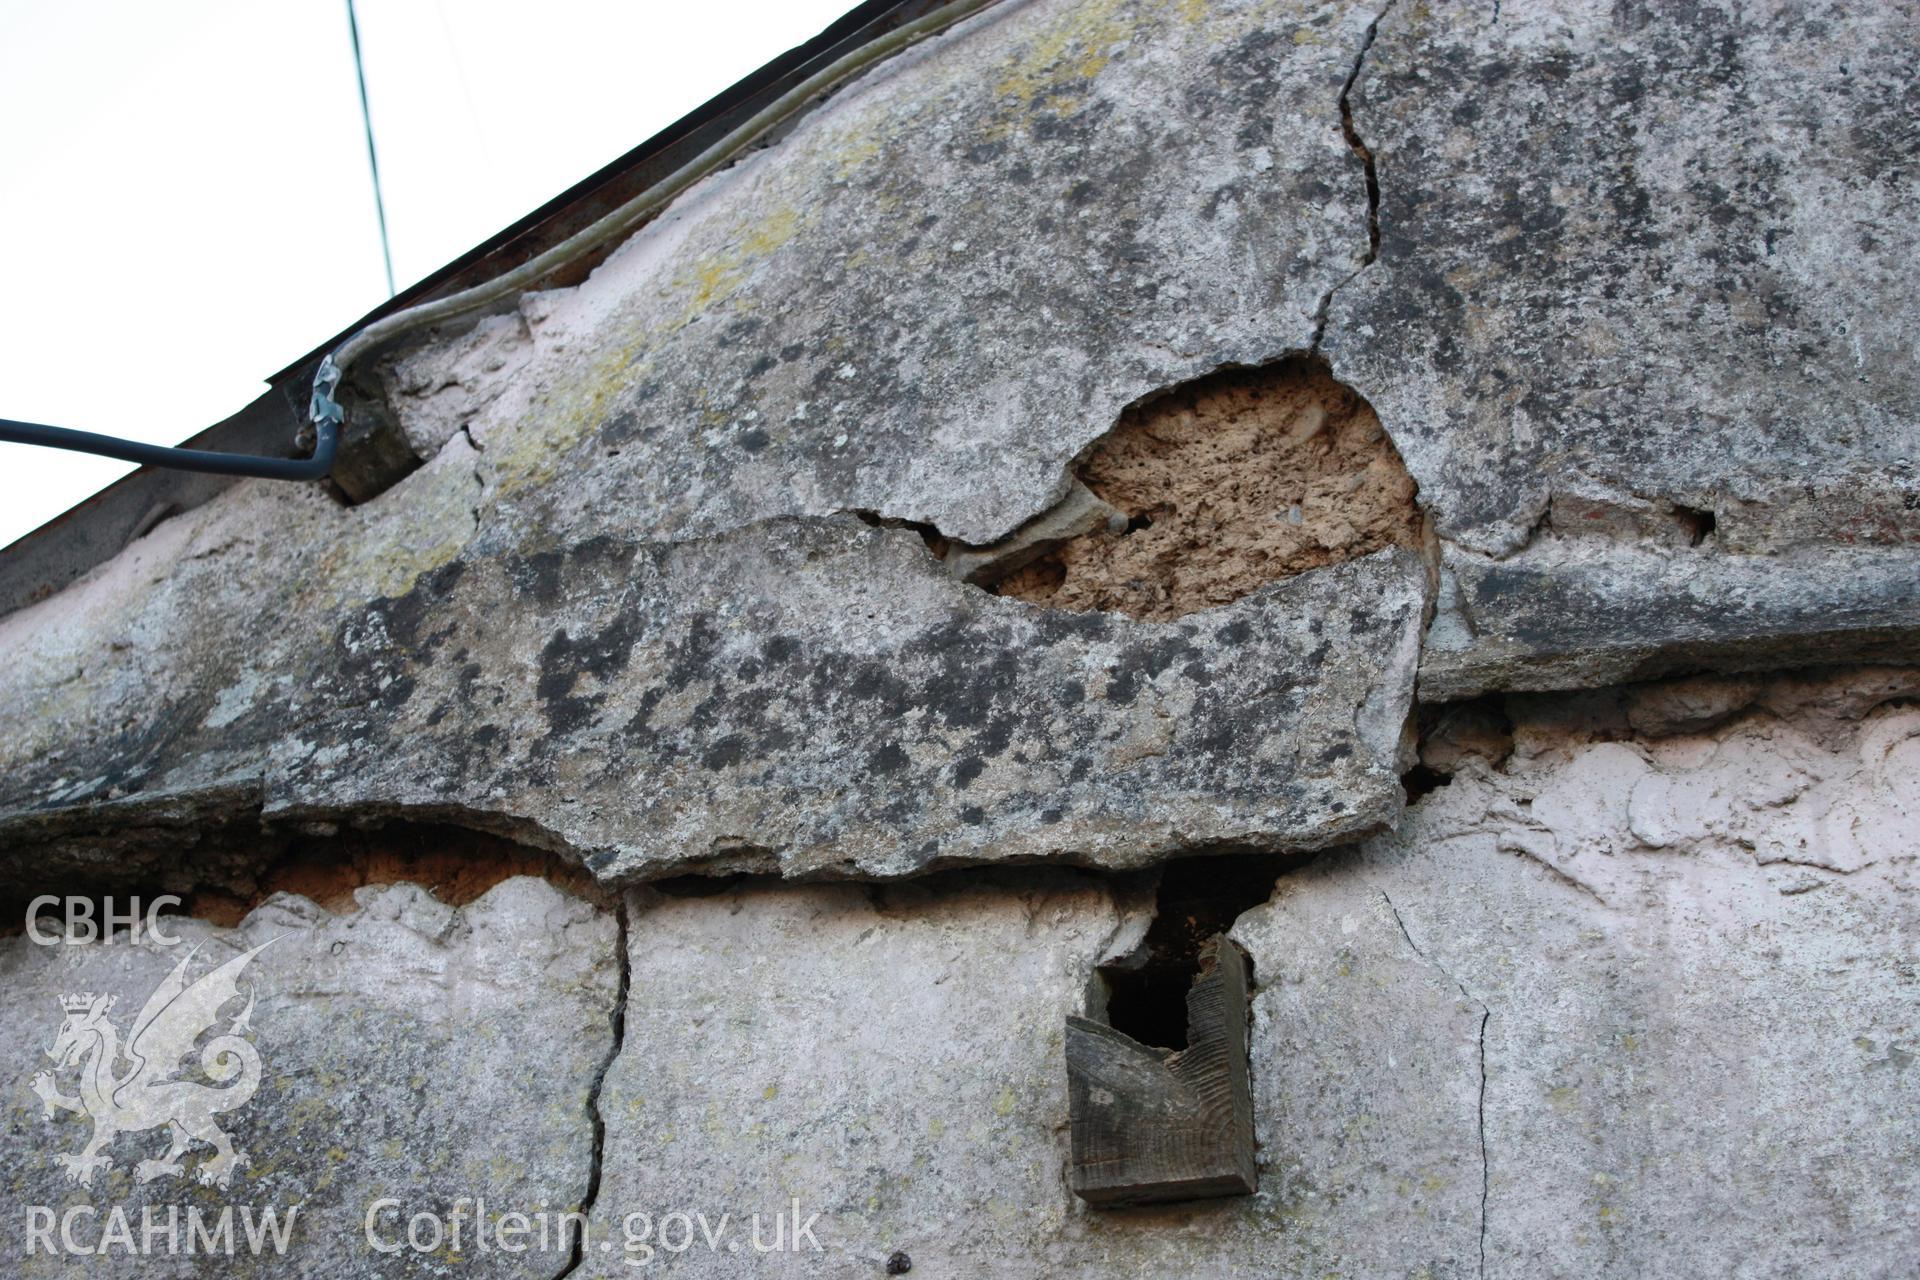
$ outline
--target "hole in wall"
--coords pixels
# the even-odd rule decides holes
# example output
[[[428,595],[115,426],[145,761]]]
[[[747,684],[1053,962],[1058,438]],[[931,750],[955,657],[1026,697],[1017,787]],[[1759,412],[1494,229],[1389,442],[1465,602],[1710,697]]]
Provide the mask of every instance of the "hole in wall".
[[[1400,778],[1407,805],[1411,806],[1432,792],[1449,784],[1452,780],[1451,773],[1443,773],[1425,764],[1417,764]]]
[[[1176,1050],[1188,1048],[1187,993],[1201,971],[1203,943],[1228,931],[1241,914],[1268,901],[1279,877],[1303,864],[1311,855],[1244,854],[1207,856],[1171,861],[1162,868],[1155,898],[1155,915],[1140,946],[1129,955],[1096,970],[1108,1025],[1147,1046]]]
[[[1371,406],[1317,357],[1292,357],[1260,368],[1221,370],[1127,409],[1113,429],[1090,447],[1076,468],[1079,481],[1122,515],[985,585],[1002,595],[1069,610],[1110,610],[1157,622],[1230,602],[1271,582],[1396,545],[1420,546],[1423,525],[1414,482]]]
[[[1500,769],[1513,751],[1513,724],[1499,695],[1452,703],[1422,704],[1417,711],[1418,758],[1414,766],[1400,777],[1406,804],[1413,805],[1426,796],[1448,785],[1469,760],[1478,760],[1491,769]]]
[[[1676,506],[1674,510],[1674,516],[1690,546],[1698,547],[1708,540],[1714,533],[1716,526],[1716,518],[1713,510]]]
[[[1016,597],[1038,603],[1045,603],[1056,595],[1064,585],[1067,577],[1067,567],[1056,553],[1047,555],[1017,570],[990,588],[997,594]]]

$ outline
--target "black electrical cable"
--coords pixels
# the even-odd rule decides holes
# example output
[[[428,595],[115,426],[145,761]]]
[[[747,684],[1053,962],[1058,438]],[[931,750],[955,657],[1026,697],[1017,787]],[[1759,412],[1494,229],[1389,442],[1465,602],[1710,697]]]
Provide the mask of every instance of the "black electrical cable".
[[[312,412],[314,449],[308,458],[282,458],[160,446],[108,435],[0,418],[0,443],[28,444],[99,455],[145,466],[213,474],[295,481],[324,479],[331,473],[343,414],[330,395],[340,376],[331,360],[326,360],[317,374]],[[348,17],[389,295],[395,292],[389,242],[354,5],[348,0]]]
[[[95,454],[148,466],[215,474],[298,481],[324,479],[331,472],[344,413],[331,396],[341,377],[337,366],[327,358],[317,371],[310,414],[314,428],[314,448],[310,458],[294,459],[159,446],[100,434],[0,418],[0,442],[31,444]]]
[[[345,414],[332,395],[341,378],[339,368],[327,357],[316,373],[310,410],[314,444],[312,455],[304,460],[160,446],[100,434],[0,418],[0,442],[29,444],[95,454],[149,466],[205,473],[298,481],[322,479],[330,475]]]
[[[0,419],[0,442],[39,445],[100,455],[138,464],[178,470],[285,480],[313,480],[328,476],[337,444],[338,427],[330,420],[316,426],[316,448],[311,458],[288,459],[159,446],[78,430]]]
[[[359,330],[322,361],[313,384],[309,415],[314,427],[314,452],[309,459],[288,459],[156,446],[87,432],[0,419],[0,442],[33,444],[91,453],[162,468],[275,479],[312,480],[329,475],[345,410],[333,397],[345,369],[376,346],[444,321],[463,316],[527,288],[556,270],[632,231],[700,179],[725,166],[777,124],[789,118],[814,97],[835,89],[874,63],[959,23],[998,0],[952,0],[947,4],[870,41],[790,89],[695,158],[594,223],[491,281],[389,314]],[[374,162],[369,119],[369,160]]]

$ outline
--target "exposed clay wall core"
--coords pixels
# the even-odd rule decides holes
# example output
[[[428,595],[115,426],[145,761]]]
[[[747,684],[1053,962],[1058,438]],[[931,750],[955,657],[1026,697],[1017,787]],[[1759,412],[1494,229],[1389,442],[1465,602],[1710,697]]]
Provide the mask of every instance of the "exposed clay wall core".
[[[375,500],[343,507],[313,486],[245,482],[147,530],[58,594],[0,617],[0,1183],[0,1277],[331,1280],[473,1280],[788,1277],[1410,1276],[1912,1277],[1920,1220],[1920,417],[1916,69],[1920,0],[1685,5],[1018,0],[863,75],[682,196],[588,274],[393,355],[384,398],[423,464]],[[1187,1001],[1220,934],[1251,970],[1245,1026],[1254,1194],[1117,1212],[1075,1195],[1073,1040],[1089,1022],[1133,1039],[1146,1078],[1205,1042]],[[264,946],[218,1021],[259,1051],[258,1093],[221,1119],[249,1167],[200,1145],[169,1175],[161,1127],[115,1130],[99,1167],[79,1153],[144,1085],[86,1119],[47,1096],[120,1071],[133,1022],[186,956],[200,974]],[[188,1212],[300,1207],[285,1258],[189,1253]],[[167,892],[176,936],[48,947],[23,927],[91,898],[96,921]],[[477,1220],[579,1211],[594,1245],[475,1248]],[[82,991],[117,1002],[85,1064],[48,1056]],[[465,1237],[374,1254],[368,1209],[391,1196],[386,1238],[464,1213]],[[42,1205],[60,1249],[28,1243]]]
[[[361,889],[410,883],[448,906],[462,907],[475,902],[500,883],[518,877],[536,877],[597,908],[609,909],[613,900],[576,861],[502,837],[440,824],[370,819],[352,826],[328,822],[307,823],[294,830],[259,824],[207,840],[203,846],[170,847],[159,865],[137,867],[125,860],[90,882],[25,873],[0,886],[0,938],[23,932],[26,903],[55,884],[64,892],[92,898],[103,915],[114,895],[151,899],[164,893],[182,899],[177,912],[223,928],[234,927],[275,895],[296,894],[338,917],[357,912]]]
[[[1202,377],[1125,411],[1113,430],[1096,442],[1077,469],[1080,480],[1128,519],[1069,542],[994,584],[997,593],[1060,609],[1117,611],[1148,620],[1165,621],[1241,598],[1267,583],[1397,545],[1416,546],[1422,533],[1415,484],[1371,406],[1316,359],[1296,356],[1258,369],[1233,369]]]
[[[200,890],[187,903],[195,914],[221,924],[237,924],[250,910],[277,893],[300,894],[334,915],[348,915],[358,909],[357,891],[365,887],[415,883],[446,905],[464,906],[476,901],[500,882],[519,876],[536,876],[585,901],[605,907],[605,899],[584,870],[548,853],[493,836],[450,828],[397,824],[304,841],[265,869],[252,893],[243,897],[215,890]]]

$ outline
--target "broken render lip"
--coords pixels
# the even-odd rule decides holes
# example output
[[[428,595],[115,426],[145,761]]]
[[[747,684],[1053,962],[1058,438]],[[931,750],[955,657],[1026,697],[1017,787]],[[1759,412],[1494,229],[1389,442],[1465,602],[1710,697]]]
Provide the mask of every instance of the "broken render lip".
[[[947,553],[950,572],[1002,594],[1045,607],[1118,612],[1149,621],[1166,621],[1236,600],[1270,583],[1398,545],[1425,551],[1424,527],[1414,482],[1373,408],[1318,358],[1295,356],[1257,367],[1221,370],[1141,400],[1085,452],[1066,499],[994,547]]]

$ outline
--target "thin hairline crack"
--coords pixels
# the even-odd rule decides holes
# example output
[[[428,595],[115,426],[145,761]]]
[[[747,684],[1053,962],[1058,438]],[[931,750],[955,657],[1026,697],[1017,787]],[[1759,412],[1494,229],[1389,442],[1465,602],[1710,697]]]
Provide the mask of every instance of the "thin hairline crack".
[[[1481,1181],[1478,1226],[1479,1275],[1485,1276],[1486,1244],[1490,1190],[1490,1166],[1486,1126],[1486,1099],[1488,1078],[1486,1060],[1486,1034],[1491,1015],[1490,1006],[1470,992],[1460,980],[1436,959],[1426,953],[1412,937],[1401,915],[1383,888],[1378,893],[1405,941],[1416,957],[1432,967],[1456,987],[1465,1001],[1478,1006],[1481,1014],[1477,1029],[1478,1078],[1476,1121],[1481,1170]]]

